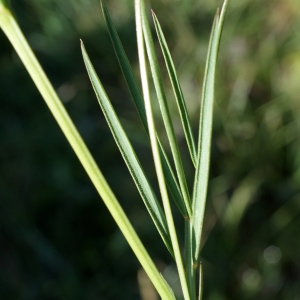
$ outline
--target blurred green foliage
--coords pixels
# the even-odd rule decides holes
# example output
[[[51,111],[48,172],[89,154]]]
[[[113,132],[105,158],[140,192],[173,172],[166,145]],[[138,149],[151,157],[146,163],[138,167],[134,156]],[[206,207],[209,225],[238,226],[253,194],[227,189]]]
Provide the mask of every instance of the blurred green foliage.
[[[300,279],[300,141],[300,8],[298,0],[230,0],[221,46],[216,87],[216,98],[209,193],[205,221],[202,260],[204,272],[204,299],[212,300],[235,299],[300,299]],[[0,89],[1,93],[0,132],[0,299],[140,299],[137,277],[138,263],[96,192],[4,34],[0,33]],[[67,1],[55,0],[11,0],[13,9],[24,33],[111,186],[151,254],[165,275],[176,285],[176,277],[171,279],[173,265],[142,203],[110,133],[91,88],[81,56],[79,38],[83,39],[96,68],[117,110],[149,177],[155,182],[150,149],[125,85],[106,30],[98,1],[94,0]],[[152,0],[151,4],[165,31],[178,71],[196,136],[201,90],[209,33],[216,7],[221,5],[220,0],[206,1]],[[133,1],[107,0],[107,4],[136,73],[138,69],[134,22]],[[166,70],[161,67],[166,79],[167,93],[174,116],[174,123],[191,187],[193,179],[193,167],[187,158],[188,154]],[[183,225],[179,214],[176,221]]]

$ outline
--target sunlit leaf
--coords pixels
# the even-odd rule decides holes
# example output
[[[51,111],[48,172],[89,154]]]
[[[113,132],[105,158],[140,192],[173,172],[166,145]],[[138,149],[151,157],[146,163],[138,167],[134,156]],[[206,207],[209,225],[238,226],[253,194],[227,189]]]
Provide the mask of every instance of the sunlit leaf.
[[[184,131],[185,136],[188,146],[192,162],[196,167],[196,149],[193,135],[185,102],[175,68],[169,49],[162,30],[156,15],[152,12],[155,27],[159,41],[163,54],[171,82],[175,96],[182,124]]]
[[[82,52],[84,60],[91,82],[99,103],[116,142],[127,166],[143,200],[163,240],[171,254],[173,255],[169,232],[164,213],[149,183],[137,157],[125,132],[102,85],[97,75],[85,49],[83,43],[81,43]]]
[[[219,46],[223,22],[227,5],[227,0],[226,0],[223,5],[221,13],[221,19],[219,19],[219,12],[217,12],[214,21],[209,44],[203,88],[202,99],[202,104],[200,116],[197,165],[194,185],[193,202],[194,221],[195,247],[194,258],[197,262],[199,254],[201,239],[206,199],[209,174],[210,156],[212,128],[213,112],[214,90],[216,67]]]

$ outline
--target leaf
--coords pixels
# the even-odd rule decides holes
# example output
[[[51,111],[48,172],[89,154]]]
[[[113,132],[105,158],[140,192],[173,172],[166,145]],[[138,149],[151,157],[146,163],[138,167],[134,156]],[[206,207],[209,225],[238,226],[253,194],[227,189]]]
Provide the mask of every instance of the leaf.
[[[141,120],[144,127],[147,132],[148,132],[145,109],[143,99],[140,91],[136,83],[130,64],[120,40],[116,30],[114,26],[104,1],[100,0],[103,14],[112,43],[118,60],[123,74],[136,107]]]
[[[114,49],[120,65],[121,69],[134,102],[141,120],[144,128],[149,137],[149,134],[144,104],[144,101],[133,74],[130,64],[123,47],[116,30],[111,19],[105,3],[101,0],[101,4],[102,10],[109,33]],[[171,166],[168,160],[167,156],[159,139],[158,135],[156,135],[160,150],[160,154],[167,185],[172,196],[177,206],[184,217],[188,215],[182,197],[181,192]]]
[[[190,123],[185,101],[183,95],[174,64],[166,41],[162,30],[158,20],[154,12],[152,10],[152,14],[155,26],[156,31],[166,64],[170,79],[172,85],[180,115],[181,120],[189,150],[192,162],[196,167],[196,158],[197,154],[193,135]]]
[[[160,71],[152,37],[149,23],[147,17],[146,10],[142,8],[142,23],[144,38],[146,46],[151,71],[162,116],[167,134],[169,142],[175,165],[176,171],[184,202],[190,218],[192,217],[191,201],[188,189],[180,155],[176,139],[166,98],[161,78]]]
[[[174,256],[167,224],[163,211],[149,183],[137,157],[125,132],[120,122],[102,85],[89,58],[83,43],[81,41],[81,47],[85,65],[98,101],[117,144],[134,181],[145,204],[147,209],[155,224],[165,244],[172,256]]]
[[[219,45],[223,22],[228,1],[226,0],[225,1],[222,8],[221,17],[219,21],[219,11],[217,11],[214,21],[209,44],[203,88],[201,113],[200,114],[198,149],[198,154],[193,197],[194,226],[195,238],[195,250],[194,258],[196,262],[199,255],[205,207],[209,174],[210,154],[212,127],[213,111],[214,89],[216,66]]]

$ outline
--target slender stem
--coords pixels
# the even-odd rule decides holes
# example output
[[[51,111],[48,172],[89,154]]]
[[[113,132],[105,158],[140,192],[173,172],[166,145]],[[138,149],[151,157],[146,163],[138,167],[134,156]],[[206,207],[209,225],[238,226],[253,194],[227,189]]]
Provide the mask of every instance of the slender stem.
[[[161,163],[156,135],[155,123],[154,121],[151,102],[149,90],[147,74],[145,50],[144,45],[144,39],[142,27],[142,23],[141,0],[135,0],[136,18],[136,23],[138,47],[138,51],[140,64],[140,69],[142,84],[144,98],[150,138],[154,161],[160,190],[167,221],[168,225],[176,262],[182,289],[185,300],[190,300],[190,297],[185,274],[180,250],[175,226],[171,209],[164,176]]]
[[[100,0],[101,4],[103,13],[113,46],[119,62],[120,66],[128,87],[133,100],[136,107],[141,120],[143,126],[149,138],[149,133],[145,109],[144,100],[135,79],[132,69],[125,52],[115,27],[114,27],[108,11],[106,6],[103,0]],[[173,172],[173,169],[170,164],[168,158],[160,141],[158,134],[156,135],[160,149],[160,153],[163,167],[165,175],[167,185],[172,196],[181,213],[185,217],[187,213],[184,201],[183,201],[181,192],[177,181],[178,181]]]
[[[37,60],[26,40],[17,23],[3,0],[0,0],[0,26],[3,30],[17,52],[30,75],[41,94],[70,144],[89,176],[95,187],[102,198],[123,234],[160,295],[164,299],[174,299],[167,284],[162,280],[160,274],[140,240],[130,222],[110,188],[102,174],[88,149],[70,118]]]
[[[154,44],[149,23],[147,17],[147,15],[144,1],[141,1],[141,8],[142,19],[143,33],[145,37],[145,42],[153,78],[154,85],[156,90],[163,119],[172,154],[179,183],[184,201],[190,218],[193,216],[190,194],[189,193],[185,175],[180,154],[178,146],[176,139],[174,130],[169,109],[164,90],[160,73],[159,66],[155,52]]]
[[[193,255],[193,250],[194,248],[192,242],[193,244],[193,228],[192,221],[189,219],[185,219],[185,264],[187,277],[187,281],[191,297],[191,299],[196,299],[195,277],[195,273]]]

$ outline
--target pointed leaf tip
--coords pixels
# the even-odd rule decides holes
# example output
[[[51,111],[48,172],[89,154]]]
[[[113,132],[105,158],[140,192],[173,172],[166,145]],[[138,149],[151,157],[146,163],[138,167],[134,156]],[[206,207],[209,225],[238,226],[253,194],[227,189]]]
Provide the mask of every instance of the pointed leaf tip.
[[[191,159],[195,167],[196,165],[196,159],[197,153],[194,139],[192,130],[186,105],[180,84],[174,63],[169,49],[163,32],[160,23],[154,13],[153,18],[156,31],[159,41],[164,58],[167,69],[174,93],[176,100],[177,106],[179,111],[180,117],[186,140],[189,150]]]
[[[104,8],[105,4],[103,0],[100,0],[100,5],[102,9]]]
[[[202,96],[202,107],[200,116],[197,167],[195,178],[193,200],[194,222],[195,244],[196,246],[194,259],[197,260],[199,255],[205,207],[209,174],[209,167],[211,147],[212,123],[213,117],[214,87],[215,83],[216,67],[220,39],[226,6],[223,5],[221,13],[221,21],[219,18],[219,11],[216,13],[211,34],[208,51],[206,65]],[[227,4],[226,0],[223,4]]]

